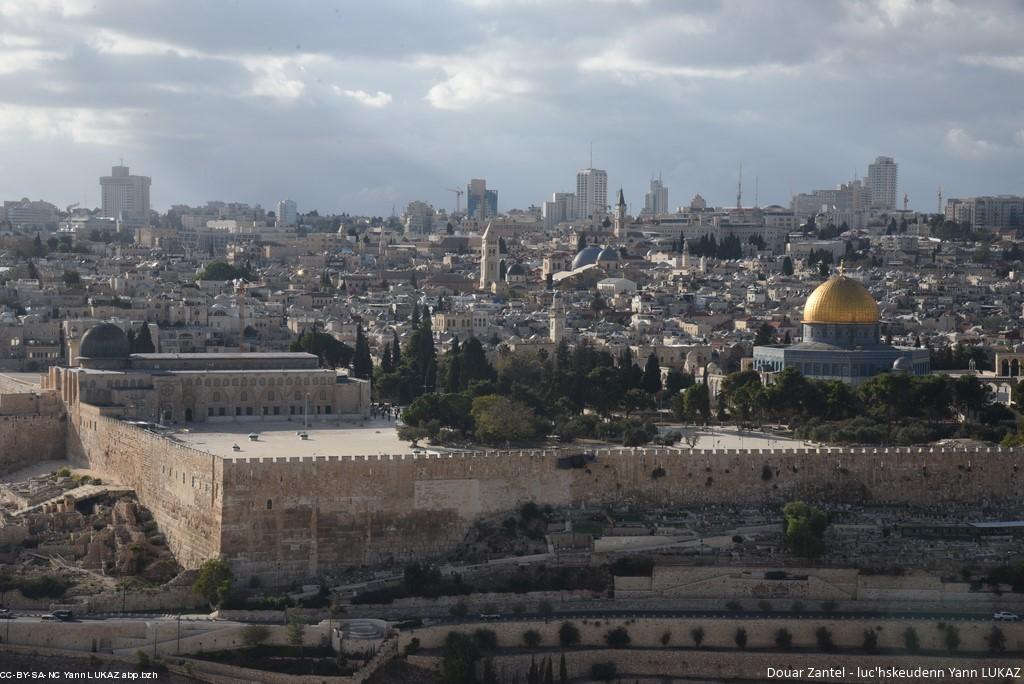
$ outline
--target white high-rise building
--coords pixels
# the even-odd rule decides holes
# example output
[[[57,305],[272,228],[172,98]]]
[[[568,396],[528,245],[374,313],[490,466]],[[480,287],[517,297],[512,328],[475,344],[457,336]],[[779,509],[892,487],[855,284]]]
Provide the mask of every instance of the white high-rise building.
[[[581,169],[577,174],[576,207],[576,218],[581,219],[592,217],[596,214],[603,216],[608,211],[607,192],[607,171],[591,168]]]
[[[645,193],[645,201],[644,214],[658,215],[668,213],[668,189],[664,186],[660,177],[650,181],[650,188],[649,192]]]
[[[279,227],[291,227],[296,225],[298,221],[297,203],[289,199],[278,201],[276,216],[276,225]]]
[[[428,203],[421,201],[413,201],[408,204],[405,213],[405,227],[407,232],[411,234],[427,234],[432,231],[435,212],[434,208]]]
[[[897,205],[897,190],[898,166],[892,158],[880,156],[868,167],[867,183],[871,199],[872,208],[895,210]]]
[[[143,176],[131,176],[127,166],[114,166],[110,176],[100,177],[101,195],[101,216],[118,219],[128,222],[146,222],[150,209],[150,194],[151,178]]]
[[[555,192],[552,196],[552,200],[543,202],[542,212],[545,230],[549,230],[560,223],[576,219],[576,197],[574,193]]]

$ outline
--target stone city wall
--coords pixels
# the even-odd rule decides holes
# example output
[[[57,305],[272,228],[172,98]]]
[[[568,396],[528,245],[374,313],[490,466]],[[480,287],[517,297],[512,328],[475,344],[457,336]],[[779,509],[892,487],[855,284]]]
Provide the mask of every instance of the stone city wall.
[[[557,506],[751,504],[777,504],[799,498],[815,501],[933,506],[948,502],[979,504],[1019,504],[1024,498],[1024,449],[972,449],[909,448],[742,450],[693,450],[670,448],[605,449],[595,451],[595,460],[580,468],[559,467],[559,458],[580,450],[525,450],[391,455],[224,458],[196,450],[135,426],[100,415],[100,409],[83,404],[69,422],[68,451],[120,483],[134,487],[141,503],[151,509],[181,565],[191,568],[221,553],[241,577],[257,576],[273,585],[311,578],[344,566],[404,563],[411,560],[443,556],[458,544],[473,521],[482,515],[503,514],[528,501]],[[824,588],[808,588],[809,595]]]
[[[65,423],[62,404],[54,392],[33,393],[0,394],[0,475],[7,474],[43,461],[63,459],[65,449]]]
[[[103,416],[93,407],[82,405],[77,415],[71,418],[68,428],[68,457],[86,462],[89,467],[122,484],[133,488],[140,503],[152,512],[160,530],[166,535],[170,549],[181,566],[194,569],[204,561],[219,554],[220,522],[222,502],[222,460],[214,455],[190,448],[131,424]]]
[[[690,450],[669,448],[598,449],[595,461],[582,468],[558,468],[558,457],[572,451],[502,451],[336,457],[225,458],[222,550],[242,575],[256,574],[274,583],[312,577],[337,566],[402,562],[444,554],[458,543],[476,516],[508,512],[527,500],[555,506],[591,506],[633,503],[654,505],[775,504],[799,498],[812,501],[933,505],[945,502],[984,503],[1019,503],[1024,497],[1023,450],[997,448],[970,450],[954,449]]]

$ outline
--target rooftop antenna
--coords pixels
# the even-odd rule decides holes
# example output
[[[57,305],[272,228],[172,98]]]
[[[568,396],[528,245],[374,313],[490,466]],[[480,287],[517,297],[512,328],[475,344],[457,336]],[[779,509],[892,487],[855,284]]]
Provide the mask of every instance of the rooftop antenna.
[[[739,168],[739,172],[737,188],[737,193],[736,208],[739,209],[741,208],[742,190],[742,162],[740,162]]]
[[[588,168],[591,169],[593,168],[593,145],[592,141],[590,141],[589,146],[589,164]]]
[[[903,209],[905,213],[907,211],[908,203],[908,196],[906,192],[905,192],[903,200]]]
[[[759,197],[758,199],[759,191],[759,176],[755,176],[755,197],[754,206],[757,207],[759,206]]]
[[[937,192],[938,204],[937,209],[938,209],[937,213],[942,214],[943,212],[942,204],[943,194],[942,188],[940,185]]]

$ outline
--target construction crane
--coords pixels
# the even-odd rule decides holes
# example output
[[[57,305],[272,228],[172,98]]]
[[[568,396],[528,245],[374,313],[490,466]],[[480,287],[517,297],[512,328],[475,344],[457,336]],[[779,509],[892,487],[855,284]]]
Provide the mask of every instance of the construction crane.
[[[450,188],[447,190],[456,194],[456,213],[460,213],[461,209],[461,203],[460,205],[461,198],[464,193],[464,191],[460,189],[452,189]]]
[[[76,203],[71,204],[66,207],[66,213],[71,214],[72,211],[79,206],[80,206],[80,203],[76,202]]]

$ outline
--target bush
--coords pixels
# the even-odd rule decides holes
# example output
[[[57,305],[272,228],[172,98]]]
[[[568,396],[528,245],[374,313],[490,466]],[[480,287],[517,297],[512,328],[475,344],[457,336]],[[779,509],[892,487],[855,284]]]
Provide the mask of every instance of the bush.
[[[831,631],[827,627],[821,626],[815,632],[815,636],[817,644],[820,650],[827,652],[831,652],[835,650],[836,647],[832,637]]]
[[[793,612],[803,612],[804,608],[804,604],[798,600],[791,603],[790,610]]]
[[[666,630],[660,637],[660,641],[663,646],[667,646],[671,640],[671,631]]]
[[[32,599],[43,598],[58,598],[63,597],[67,590],[72,585],[69,581],[57,576],[46,575],[42,576],[18,581],[16,585],[24,597]]]
[[[787,651],[791,649],[793,638],[791,633],[786,628],[780,628],[775,635],[775,646],[781,650]]]
[[[746,630],[741,627],[736,630],[734,637],[734,641],[740,649],[745,649],[748,642],[748,636]]]
[[[696,627],[690,630],[690,634],[691,638],[695,644],[696,648],[700,649],[705,636],[705,630],[701,627]]]
[[[410,641],[406,646],[403,653],[407,656],[412,655],[419,652],[421,648],[421,643],[419,637],[413,637]]]
[[[563,622],[559,629],[559,642],[561,646],[567,648],[580,644],[580,634],[579,630],[573,622]]]
[[[951,654],[957,651],[961,643],[958,628],[951,625],[945,626],[944,635],[944,643],[947,650]]]
[[[631,642],[631,638],[627,630],[623,627],[619,627],[608,632],[605,636],[606,643],[609,648],[620,649],[627,648]]]
[[[651,475],[652,479],[659,479],[665,476],[666,472],[664,468],[659,466],[652,470]]]
[[[876,631],[872,629],[866,629],[863,634],[863,642],[862,646],[863,650],[870,653],[876,651],[878,646],[878,636]]]
[[[834,612],[838,607],[838,603],[833,600],[825,600],[820,605],[821,609],[826,612]]]
[[[920,641],[916,630],[912,627],[907,627],[903,633],[904,644],[907,651],[911,653],[918,653],[920,650]]]
[[[230,592],[233,580],[233,574],[229,566],[225,561],[218,559],[210,559],[203,563],[199,570],[197,577],[192,586],[192,591],[205,599],[212,607],[219,607],[224,602]]]
[[[988,645],[989,652],[996,654],[1004,653],[1006,649],[1006,639],[1005,635],[999,627],[994,626],[987,636],[986,641]]]
[[[136,651],[136,656],[137,664],[139,671],[149,670],[151,665],[151,661],[149,655],[144,651],[140,649]]]
[[[468,610],[467,605],[461,601],[449,607],[449,614],[454,617],[461,618],[466,617]]]
[[[768,612],[772,611],[773,607],[772,603],[767,600],[761,600],[757,603],[759,610],[764,612]]]
[[[724,605],[728,610],[735,611],[743,611],[743,605],[735,600],[731,600]]]
[[[492,652],[497,650],[498,646],[498,642],[496,634],[493,630],[480,628],[474,631],[472,637],[478,649],[482,652]]]
[[[603,663],[594,663],[591,668],[591,678],[595,680],[608,682],[614,679],[617,674],[617,665],[613,662],[607,662]]]
[[[523,632],[522,638],[524,645],[528,648],[535,649],[542,643],[542,636],[539,631],[533,629]]]
[[[265,642],[270,637],[270,631],[265,625],[252,624],[243,628],[242,633],[242,642],[247,647],[255,647]]]

